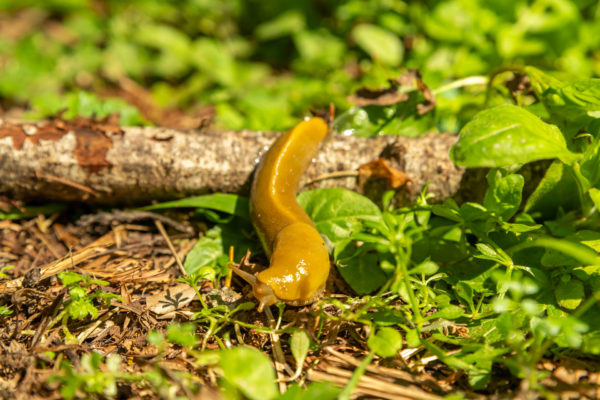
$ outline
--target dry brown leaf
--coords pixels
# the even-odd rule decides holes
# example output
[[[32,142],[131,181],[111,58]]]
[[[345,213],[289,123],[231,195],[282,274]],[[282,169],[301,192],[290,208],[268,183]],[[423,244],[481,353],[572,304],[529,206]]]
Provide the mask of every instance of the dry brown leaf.
[[[397,189],[413,181],[407,174],[399,170],[391,168],[384,158],[379,158],[379,159],[363,164],[359,168],[359,187],[363,188],[365,183],[370,179],[375,178],[386,180],[387,187],[390,189]]]

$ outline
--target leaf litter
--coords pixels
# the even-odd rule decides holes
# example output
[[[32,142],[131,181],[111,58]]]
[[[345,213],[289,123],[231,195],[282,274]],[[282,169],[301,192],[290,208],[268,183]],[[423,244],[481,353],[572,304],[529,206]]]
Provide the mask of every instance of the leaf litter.
[[[102,217],[93,214],[84,216],[78,223],[65,222],[59,217],[38,217],[28,221],[0,223],[1,262],[15,266],[0,283],[0,302],[13,311],[0,328],[0,393],[2,398],[28,398],[57,397],[61,387],[51,377],[59,373],[62,360],[68,360],[76,371],[85,371],[84,354],[118,355],[122,373],[139,376],[156,370],[183,395],[193,395],[186,379],[193,379],[199,398],[218,398],[219,369],[209,363],[203,364],[197,351],[169,342],[161,352],[147,338],[152,331],[165,332],[172,322],[182,323],[203,308],[190,285],[176,281],[180,274],[173,255],[163,237],[151,224],[119,223],[111,227],[95,223]],[[304,362],[298,382],[329,382],[339,387],[347,385],[356,369],[368,355],[367,334],[361,324],[332,319],[338,312],[334,306],[323,304],[319,306],[286,309],[276,324],[274,318],[247,308],[230,319],[233,333],[227,346],[251,345],[272,356],[282,391],[289,386],[285,378],[294,374],[290,349],[283,337],[290,327],[306,329],[311,339],[320,344],[319,349],[310,351]],[[359,378],[352,398],[410,399],[441,398],[447,394],[460,392],[468,398],[503,398],[502,393],[512,393],[517,398],[524,398],[527,389],[506,371],[497,370],[498,382],[487,389],[493,392],[482,394],[469,389],[464,373],[451,369],[421,348],[406,347],[390,360],[375,357]],[[68,295],[56,275],[65,271],[71,271],[109,282],[102,290],[119,295],[121,300],[102,308],[96,318],[70,321],[69,328],[80,343],[67,343],[58,325],[48,326]],[[565,356],[562,360],[543,360],[537,368],[550,372],[542,383],[562,398],[586,397],[598,399],[598,362],[577,360]],[[125,378],[117,387],[118,394],[141,398],[159,398],[160,388]],[[184,257],[196,240],[186,221],[184,233],[169,229],[169,237],[180,257]],[[210,324],[201,323],[196,330],[199,338],[205,337],[205,351],[220,349],[218,340],[210,334]],[[211,292],[227,290],[206,280],[198,289],[207,300]],[[238,297],[233,303],[218,301],[210,304],[230,307],[250,299]],[[235,291],[242,292],[243,288],[234,280]]]

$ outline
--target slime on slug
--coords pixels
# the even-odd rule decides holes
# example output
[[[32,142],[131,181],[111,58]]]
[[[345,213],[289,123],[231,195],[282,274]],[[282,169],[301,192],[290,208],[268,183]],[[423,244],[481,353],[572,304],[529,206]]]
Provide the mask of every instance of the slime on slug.
[[[312,162],[322,142],[328,137],[329,129],[327,122],[319,117],[307,118],[279,137],[269,149],[262,159],[256,171],[251,190],[250,205],[251,218],[270,263],[268,268],[254,275],[232,266],[232,270],[252,286],[254,295],[260,303],[257,310],[262,311],[264,307],[282,301],[292,305],[304,305],[315,301],[322,294],[329,272],[329,255],[325,244],[310,218],[296,201],[296,194],[300,180],[308,165]]]

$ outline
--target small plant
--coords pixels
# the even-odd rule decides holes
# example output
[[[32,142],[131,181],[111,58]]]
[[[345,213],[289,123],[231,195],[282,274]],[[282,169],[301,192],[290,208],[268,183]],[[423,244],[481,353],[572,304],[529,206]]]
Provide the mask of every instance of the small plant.
[[[90,316],[94,319],[98,317],[98,306],[103,307],[109,307],[112,300],[117,300],[122,301],[121,296],[98,289],[90,291],[93,285],[104,286],[108,285],[107,281],[97,280],[72,272],[68,271],[59,273],[59,278],[68,291],[68,297],[64,304],[63,308],[50,324],[48,328],[60,321],[65,335],[65,340],[69,343],[78,343],[78,339],[72,334],[68,328],[68,323],[70,319],[79,320]]]
[[[80,362],[82,366],[78,369],[74,369],[70,362],[64,361],[60,363],[61,374],[57,374],[50,378],[50,382],[57,382],[60,386],[60,392],[63,397],[67,399],[80,398],[87,398],[91,395],[95,395],[109,397],[113,397],[117,395],[117,381],[122,379],[135,380],[140,380],[133,375],[127,374],[120,372],[121,360],[117,354],[108,355],[104,361],[100,354],[96,352],[83,354]]]

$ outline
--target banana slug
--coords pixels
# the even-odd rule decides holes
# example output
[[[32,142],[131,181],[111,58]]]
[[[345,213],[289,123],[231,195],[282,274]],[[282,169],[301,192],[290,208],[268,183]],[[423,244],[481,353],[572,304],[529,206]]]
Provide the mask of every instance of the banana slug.
[[[303,121],[279,137],[269,149],[259,164],[251,187],[250,204],[251,218],[267,256],[270,260],[268,268],[254,275],[232,266],[233,271],[252,285],[254,295],[259,302],[258,311],[279,301],[298,306],[314,302],[323,291],[329,272],[329,255],[325,244],[310,218],[296,201],[296,194],[301,177],[320,147],[321,142],[325,140],[329,131],[328,125],[323,118],[315,117]]]

